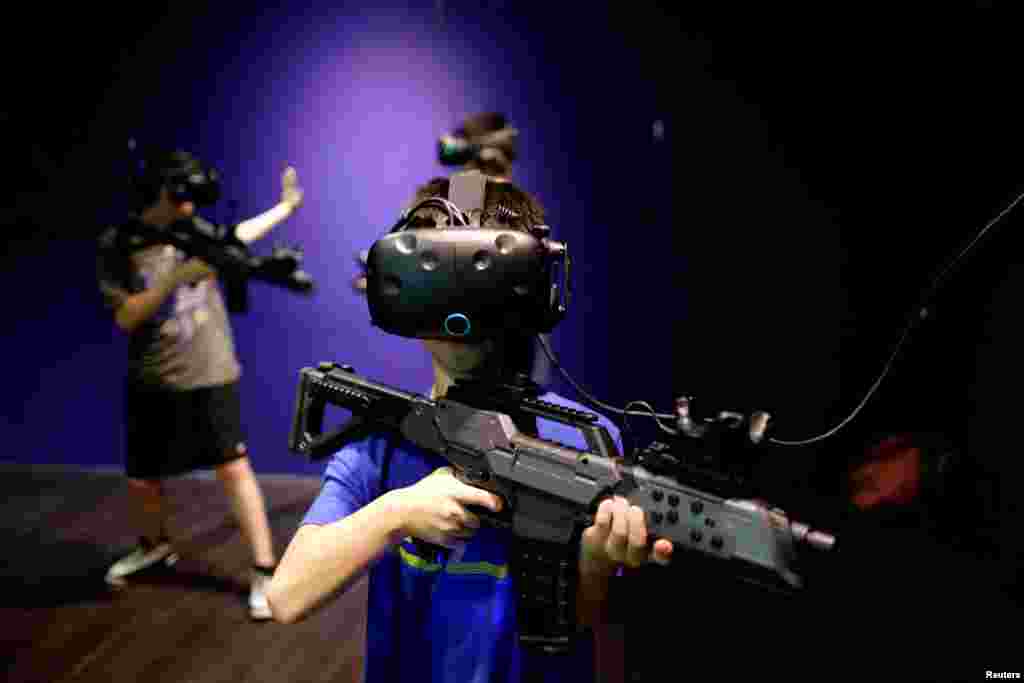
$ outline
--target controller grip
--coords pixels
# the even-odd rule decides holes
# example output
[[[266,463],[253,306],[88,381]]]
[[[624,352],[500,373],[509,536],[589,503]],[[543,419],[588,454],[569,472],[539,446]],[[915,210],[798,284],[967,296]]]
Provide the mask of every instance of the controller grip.
[[[501,489],[495,485],[494,480],[487,472],[480,473],[467,470],[457,470],[453,473],[458,480],[468,485],[485,490],[498,496],[502,501],[501,511],[497,513],[488,508],[476,505],[467,505],[466,509],[475,516],[483,523],[501,528],[511,528],[512,519],[510,502]]]
[[[451,549],[424,541],[420,539],[413,538],[412,543],[419,556],[432,562],[437,561],[440,557],[443,562],[449,556]],[[482,524],[501,527],[507,527],[511,526],[510,518],[500,514],[496,515],[493,511],[487,508],[475,505],[467,505],[466,510],[478,518]],[[487,485],[489,477],[483,476],[476,476],[472,473],[456,469],[454,475],[458,480],[470,486],[481,488],[497,495],[501,494]],[[503,513],[507,508],[507,502],[503,500]]]

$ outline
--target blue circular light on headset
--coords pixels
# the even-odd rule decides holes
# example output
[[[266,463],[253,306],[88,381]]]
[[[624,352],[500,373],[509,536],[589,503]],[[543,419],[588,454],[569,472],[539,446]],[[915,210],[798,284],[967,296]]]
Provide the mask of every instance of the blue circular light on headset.
[[[464,336],[468,335],[471,329],[471,325],[468,317],[460,313],[453,313],[446,318],[444,324],[444,328],[447,333],[453,336]],[[451,324],[453,320],[462,322],[457,326],[465,328],[461,331],[453,330]]]

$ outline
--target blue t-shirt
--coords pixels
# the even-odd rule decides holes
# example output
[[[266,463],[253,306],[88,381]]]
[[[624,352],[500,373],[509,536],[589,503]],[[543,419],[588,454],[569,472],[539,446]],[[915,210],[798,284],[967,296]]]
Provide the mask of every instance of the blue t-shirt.
[[[484,525],[462,548],[452,551],[446,561],[421,556],[408,538],[390,550],[370,569],[364,678],[367,683],[408,681],[467,683],[573,682],[594,680],[592,643],[584,639],[574,653],[564,656],[539,655],[519,647],[516,628],[515,595],[508,566],[509,532]],[[410,486],[449,462],[398,437],[378,435],[347,445],[331,458],[325,470],[322,489],[304,519],[303,524],[329,524],[353,513],[389,490]],[[561,423],[537,419],[540,437],[585,450],[583,435]],[[549,392],[539,398],[568,407],[593,412],[581,405]],[[618,429],[602,415],[600,420],[621,450],[622,446]],[[387,481],[381,481],[385,467]]]

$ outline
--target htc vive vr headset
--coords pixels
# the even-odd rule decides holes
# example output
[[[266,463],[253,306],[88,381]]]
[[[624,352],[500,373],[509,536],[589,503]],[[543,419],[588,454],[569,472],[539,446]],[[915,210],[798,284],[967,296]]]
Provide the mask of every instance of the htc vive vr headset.
[[[504,115],[493,113],[484,113],[470,118],[453,132],[443,134],[438,141],[438,161],[444,166],[461,166],[473,160],[483,164],[495,164],[502,167],[508,166],[516,159],[518,130],[510,125]]]
[[[134,180],[137,193],[148,203],[158,198],[161,187],[166,187],[172,200],[176,202],[192,201],[197,207],[210,206],[219,200],[221,195],[221,185],[220,176],[216,169],[205,165],[198,159],[184,151],[154,154],[140,163],[138,172]]]
[[[569,258],[567,245],[550,239],[548,226],[511,227],[514,212],[503,205],[481,225],[488,184],[486,176],[475,170],[452,175],[446,197],[429,197],[406,210],[390,232],[376,241],[368,252],[366,263],[366,292],[372,324],[389,333],[410,338],[476,341],[512,334],[520,336],[548,332],[566,315],[569,301]],[[431,206],[448,215],[448,226],[416,227],[423,222],[413,220],[418,210]],[[560,268],[562,285],[557,281]]]

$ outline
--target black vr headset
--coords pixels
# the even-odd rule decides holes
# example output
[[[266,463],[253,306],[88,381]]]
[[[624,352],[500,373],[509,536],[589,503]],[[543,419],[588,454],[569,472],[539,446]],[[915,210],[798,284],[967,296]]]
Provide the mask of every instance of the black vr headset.
[[[391,230],[372,245],[366,260],[366,291],[372,324],[389,333],[409,338],[458,340],[472,342],[512,335],[527,336],[548,332],[563,319],[569,306],[569,257],[567,245],[550,239],[548,226],[529,226],[527,232],[509,225],[510,211],[498,209],[497,216],[480,226],[487,186],[487,177],[476,170],[452,175],[447,197],[431,197],[409,208]],[[417,210],[429,206],[448,213],[448,227],[414,227],[412,220]],[[561,288],[556,273],[561,265]]]
[[[177,203],[191,201],[198,207],[206,207],[215,203],[221,198],[221,187],[220,176],[216,169],[205,165],[199,160],[184,152],[173,152],[142,162],[135,180],[137,191],[157,195],[161,186],[167,188],[170,198]]]
[[[447,166],[461,166],[473,160],[487,161],[492,160],[507,164],[515,160],[515,145],[518,134],[518,130],[506,125],[501,129],[471,138],[466,135],[462,129],[442,135],[438,142],[438,159],[441,164]]]

